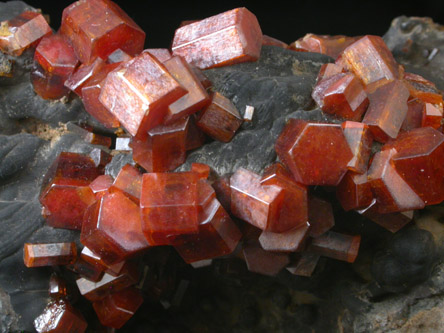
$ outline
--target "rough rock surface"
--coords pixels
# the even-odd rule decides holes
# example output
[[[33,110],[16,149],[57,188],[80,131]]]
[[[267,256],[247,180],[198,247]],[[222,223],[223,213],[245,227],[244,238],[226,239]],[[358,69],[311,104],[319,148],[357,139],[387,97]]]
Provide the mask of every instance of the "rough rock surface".
[[[443,208],[436,207],[420,212],[412,226],[394,235],[356,214],[344,214],[335,206],[337,231],[363,234],[362,248],[356,263],[352,265],[322,258],[312,278],[295,277],[285,270],[273,278],[248,273],[244,264],[238,259],[216,259],[211,266],[197,269],[184,265],[172,250],[163,248],[166,260],[152,263],[147,255],[147,285],[166,282],[168,276],[174,276],[177,282],[162,297],[162,303],[147,301],[123,330],[130,332],[160,331],[164,332],[225,331],[320,332],[385,332],[444,331],[443,311],[444,299],[444,245]],[[14,64],[14,78],[0,78],[0,231],[0,332],[33,331],[32,321],[42,311],[48,300],[47,290],[51,268],[27,268],[23,264],[23,242],[78,241],[78,232],[47,227],[41,216],[38,198],[44,174],[53,160],[62,151],[88,153],[94,148],[62,125],[68,121],[86,121],[102,131],[109,133],[88,116],[77,98],[55,101],[44,101],[33,93],[29,80],[32,52],[18,58],[8,57]],[[275,139],[289,117],[323,121],[335,121],[316,109],[310,95],[320,65],[333,59],[318,54],[293,52],[274,47],[264,47],[260,61],[206,71],[215,89],[231,99],[242,114],[247,104],[255,107],[253,122],[244,125],[231,143],[213,142],[192,152],[182,169],[188,169],[190,163],[196,161],[210,164],[219,174],[229,173],[241,166],[259,173],[276,158],[273,147]],[[395,19],[384,38],[400,62],[406,65],[408,70],[423,75],[444,88],[444,49],[444,29],[425,19],[399,17]],[[27,6],[21,2],[0,3],[0,20],[5,20],[21,12]],[[106,168],[106,173],[115,177],[124,164],[132,162],[130,153],[119,153]],[[89,321],[94,323],[91,306],[74,297],[74,301]]]

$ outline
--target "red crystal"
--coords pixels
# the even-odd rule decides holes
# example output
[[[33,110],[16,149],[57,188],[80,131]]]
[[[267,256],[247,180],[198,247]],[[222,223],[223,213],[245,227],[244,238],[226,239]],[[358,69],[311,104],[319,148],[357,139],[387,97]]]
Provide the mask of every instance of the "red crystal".
[[[262,42],[262,33],[258,22],[254,14],[253,14],[245,8],[237,8],[182,27],[176,30],[173,41],[172,47],[173,55],[179,55],[184,57],[187,62],[199,68],[204,69],[214,67],[225,66],[247,61],[253,61],[259,58]]]
[[[48,225],[59,228],[80,229],[82,225],[83,215],[87,207],[96,201],[94,194],[88,186],[99,174],[99,172],[94,163],[89,157],[74,153],[61,153],[57,159],[55,160],[45,176],[44,184],[47,184],[44,188],[40,197],[40,202],[45,209],[45,213]]]
[[[74,242],[70,243],[58,243],[40,244],[36,244],[24,243],[24,264],[28,267],[52,266],[57,265],[65,265],[70,264],[75,261],[77,255],[77,251],[76,246]]]
[[[133,159],[145,169],[149,172],[161,172],[172,171],[185,162],[186,156],[186,139],[189,128],[189,117],[180,119],[169,125],[160,125],[148,131],[148,136],[143,139],[133,138],[130,144],[133,150]]]
[[[111,265],[107,265],[101,258],[101,257],[93,252],[88,248],[85,246],[82,250],[80,256],[82,260],[89,263],[94,266],[99,270],[101,270],[113,276],[117,276],[120,275],[125,267],[125,261],[122,261],[116,264]]]
[[[115,3],[105,0],[80,0],[65,8],[62,15],[62,21],[60,32],[69,38],[75,50],[78,57],[82,63],[91,63],[98,57],[105,59],[118,48],[132,56],[140,53],[143,49],[145,38],[145,34],[141,28],[119,7]]]
[[[308,236],[308,232],[310,225],[307,221],[305,224],[300,226],[295,229],[290,230],[282,233],[275,233],[268,231],[263,231],[259,238],[259,242],[262,248],[267,251],[289,252],[293,252],[302,250],[305,245],[305,241]]]
[[[303,224],[307,221],[306,189],[293,182],[289,182],[284,177],[274,176],[269,180],[261,184],[261,176],[240,167],[230,178],[231,196],[231,212],[236,216],[263,230],[274,232],[285,232]]]
[[[104,195],[101,200],[89,207],[85,213],[80,239],[83,244],[99,255],[102,260],[108,264],[114,264],[133,256],[150,247],[142,232],[140,215],[138,206],[120,191]]]
[[[221,256],[229,254],[234,251],[242,235],[241,233],[225,210],[221,205],[218,200],[212,199],[203,209],[199,216],[199,232],[195,235],[189,235],[179,236],[175,241],[182,241],[182,245],[176,245],[175,248],[184,260],[189,263]]]
[[[66,77],[61,76],[50,73],[45,71],[36,63],[30,75],[31,82],[33,86],[34,92],[44,99],[49,99],[53,100],[61,98],[68,95],[69,91],[64,85]]]
[[[357,122],[345,121],[347,122],[342,123],[342,128],[344,132],[345,137],[354,156],[347,165],[348,169],[354,172],[359,173],[364,173],[367,171],[369,158],[370,158],[371,148],[373,142],[373,138],[368,126],[365,124]]]
[[[81,93],[80,93],[86,111],[90,114],[106,127],[111,128],[119,127],[120,123],[114,115],[101,103],[99,99],[100,93],[104,85],[108,73],[115,69],[119,64],[106,64],[101,66],[100,70],[93,73],[92,77],[85,82],[81,85]]]
[[[427,205],[438,204],[444,200],[444,163],[444,135],[440,132],[430,127],[426,127],[416,129],[403,133],[394,141],[382,149],[396,148],[397,153],[392,156],[392,161],[394,168],[401,177],[424,202]],[[410,209],[416,209],[415,206]]]
[[[352,172],[348,172],[344,177],[336,189],[336,195],[344,210],[348,211],[354,209],[361,209],[366,207],[371,204],[373,199],[373,195],[370,184],[368,181],[368,177],[367,173],[361,174],[357,174]]]
[[[200,110],[208,104],[209,104],[210,100],[209,96],[192,69],[183,58],[179,56],[176,56],[164,62],[165,66],[170,73],[188,92],[188,93],[169,105],[167,114],[165,120],[165,124],[171,124],[182,118],[190,115]]]
[[[188,118],[189,120],[189,127],[187,133],[185,144],[186,151],[192,150],[201,147],[205,142],[207,138],[205,134],[197,127],[196,122],[194,115],[192,115]]]
[[[105,326],[117,329],[121,328],[135,313],[143,302],[143,298],[138,290],[134,288],[128,288],[106,296],[103,300],[94,302],[93,306],[100,322]]]
[[[414,211],[394,212],[396,213],[382,214],[378,213],[378,207],[376,200],[372,200],[374,201],[366,208],[357,212],[361,214],[377,224],[393,233],[395,233],[412,221]]]
[[[110,188],[114,181],[112,177],[108,175],[102,175],[98,177],[97,177],[89,186],[92,191],[96,197],[97,201],[101,198],[107,193],[109,188]]]
[[[369,96],[370,102],[368,109],[362,122],[368,125],[373,135],[374,139],[380,142],[385,142],[389,139],[395,139],[406,117],[408,108],[407,103],[409,93],[402,81],[396,80],[382,86]]]
[[[207,164],[201,163],[192,163],[191,166],[191,172],[193,172],[197,174],[199,179],[208,179],[211,170],[209,166]]]
[[[103,271],[94,265],[90,263],[87,262],[80,257],[72,264],[67,266],[67,270],[68,269],[80,275],[80,276],[92,281],[96,282],[100,280],[101,279],[103,275]]]
[[[420,209],[424,207],[424,202],[401,177],[391,162],[391,160],[398,152],[394,149],[388,149],[388,148],[377,153],[374,157],[368,173],[368,178],[374,195],[378,204],[378,213],[388,213],[416,209]],[[418,177],[421,173],[416,173],[413,177]],[[407,158],[408,163],[410,168],[411,163]]]
[[[100,281],[94,282],[89,280],[85,278],[80,278],[76,280],[76,283],[80,292],[80,294],[90,301],[94,302],[100,300],[104,298],[111,293],[119,291],[137,283],[139,277],[139,273],[135,267],[127,263],[118,276],[115,276],[105,273]]]
[[[275,252],[271,252],[263,250],[259,245],[244,245],[243,250],[243,255],[247,264],[249,271],[265,275],[275,276],[290,262],[288,254],[284,253]]]
[[[86,65],[82,65],[66,80],[65,85],[66,87],[75,92],[78,96],[82,97],[82,89],[87,82],[93,77],[99,74],[105,67],[105,62],[101,58],[97,58],[93,63]]]
[[[180,173],[147,173],[143,175],[142,188],[142,193],[140,202],[141,212],[143,222],[142,225],[146,238],[154,245],[163,245],[170,244],[175,236],[183,234],[194,234],[198,232],[198,211],[197,207],[198,201],[197,176],[194,172],[184,172]]]
[[[65,38],[65,37],[59,34],[55,34],[44,38],[43,38],[38,45],[35,52],[34,58],[45,71],[67,78],[73,73],[78,64],[78,60],[71,45],[69,43]]]
[[[337,58],[343,50],[358,39],[360,37],[351,37],[340,35],[333,36],[325,35],[316,35],[310,33],[290,44],[289,48],[296,51],[308,52],[312,52],[325,54],[333,58]]]
[[[155,49],[146,49],[142,52],[147,52],[149,53],[156,58],[159,62],[163,63],[168,60],[172,58],[172,56],[169,50],[167,49],[162,48],[159,48]]]
[[[51,298],[56,299],[65,298],[67,295],[67,288],[66,281],[64,280],[59,276],[57,274],[53,273],[50,278],[49,285],[49,294]]]
[[[418,99],[424,103],[428,103],[442,105],[443,103],[443,98],[441,94],[437,88],[436,88],[435,84],[418,75],[410,73],[405,73],[404,78],[404,82],[409,90],[410,94],[414,99]]]
[[[38,316],[34,321],[34,326],[37,332],[40,333],[52,332],[54,333],[59,332],[82,333],[86,331],[87,323],[79,311],[74,308],[69,302],[63,299],[60,299],[50,302],[41,315]]]
[[[310,195],[308,201],[308,219],[310,226],[309,235],[316,238],[322,235],[332,228],[335,224],[335,218],[334,220],[333,210],[332,206],[330,202],[317,197]]]
[[[0,50],[5,53],[17,56],[20,56],[24,50],[37,44],[41,38],[52,34],[52,30],[43,16],[43,15],[37,12],[29,11],[25,11],[11,20],[5,22],[1,22],[0,33]]]
[[[162,123],[166,114],[168,106],[181,97],[186,94],[186,90],[176,81],[162,64],[149,53],[145,52],[120,66],[108,74],[102,88],[99,99],[102,104],[116,117],[130,134],[134,136],[138,135],[142,138],[146,137],[146,132],[151,129]]]
[[[407,104],[408,106],[407,114],[401,127],[401,131],[409,131],[415,128],[417,128],[422,127],[423,115],[424,104],[421,100],[415,99],[411,99],[413,100],[409,100]]]
[[[215,190],[216,196],[219,201],[225,209],[226,211],[231,212],[231,194],[230,179],[231,175],[225,175],[220,177],[215,181],[213,182],[212,186]]]
[[[280,159],[291,171],[295,180],[306,185],[337,185],[347,171],[347,166],[353,156],[340,125],[316,123],[308,123],[302,120],[291,119],[288,123],[277,140],[275,148]]]
[[[330,231],[319,237],[313,239],[308,249],[309,251],[317,254],[335,259],[353,263],[357,257],[361,239],[359,235],[355,236],[347,235]]]
[[[217,92],[211,96],[211,103],[199,113],[197,121],[197,125],[202,131],[218,141],[227,142],[231,141],[235,133],[242,124],[242,119],[238,111],[234,105],[230,100]]]
[[[431,127],[437,129],[441,127],[442,120],[443,118],[442,107],[441,105],[441,109],[429,103],[425,103],[425,105],[423,109],[423,115],[422,120],[421,127]]]
[[[142,186],[142,175],[140,171],[135,167],[129,164],[123,166],[120,171],[109,190],[110,194],[111,193],[118,191],[125,195],[135,203],[139,205]]]
[[[336,64],[332,63],[328,63],[322,65],[318,74],[317,80],[317,84],[318,83],[323,80],[333,76],[337,74],[340,74],[344,72],[344,69],[340,66]]]
[[[363,86],[359,80],[352,73],[341,73],[329,77],[328,80],[319,82],[320,87],[316,86],[314,89],[312,96],[324,112],[335,115],[347,119],[359,121],[366,110],[368,105],[368,98]]]
[[[395,80],[401,78],[399,67],[388,48],[381,37],[368,35],[361,38],[349,46],[342,52],[341,57],[343,63],[349,71],[353,72],[365,85],[375,82],[381,79]]]

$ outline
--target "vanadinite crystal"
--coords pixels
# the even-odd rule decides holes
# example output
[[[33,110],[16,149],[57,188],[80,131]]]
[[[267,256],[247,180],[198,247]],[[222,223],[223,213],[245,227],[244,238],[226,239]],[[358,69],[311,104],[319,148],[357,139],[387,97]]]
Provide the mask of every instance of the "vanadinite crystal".
[[[298,251],[302,250],[305,244],[305,241],[308,236],[308,231],[310,227],[310,224],[306,222],[304,225],[300,226],[295,229],[281,233],[275,233],[267,231],[263,231],[259,238],[259,242],[263,249],[267,251],[290,252]]]
[[[63,12],[60,32],[69,38],[75,50],[78,57],[82,63],[90,63],[98,57],[105,59],[116,49],[120,49],[132,56],[140,53],[143,49],[145,38],[145,34],[136,23],[113,2],[105,0],[80,0],[67,7]]]
[[[174,239],[174,237],[183,234],[196,234],[199,228],[198,223],[198,202],[197,175],[192,172],[182,172],[180,173],[147,173],[143,175],[142,192],[140,203],[143,229],[146,237],[153,245],[163,245],[170,244]]]
[[[313,52],[325,54],[333,58],[337,58],[341,53],[344,49],[357,40],[360,37],[349,37],[341,35],[332,36],[326,35],[316,35],[310,33],[290,44],[289,48],[296,51]]]
[[[379,213],[388,213],[416,209],[420,209],[424,207],[424,202],[401,177],[391,162],[391,160],[397,153],[396,149],[388,149],[388,148],[377,153],[374,157],[368,173],[368,178],[374,195],[377,201]],[[417,177],[420,175],[419,170],[413,177]],[[407,160],[409,164],[410,166],[410,161]]]
[[[200,110],[209,103],[210,99],[206,91],[192,69],[183,58],[179,56],[176,56],[164,62],[165,66],[170,73],[170,74],[189,92],[168,106],[168,111],[165,119],[165,123],[169,124]]]
[[[138,206],[120,191],[103,196],[100,200],[88,208],[85,214],[80,238],[82,243],[99,255],[107,264],[113,264],[119,262],[150,247],[142,232],[140,215]]]
[[[35,63],[30,76],[31,81],[34,90],[41,98],[46,99],[59,99],[68,95],[69,89],[64,86],[64,84],[66,77],[61,76],[50,73],[46,71],[39,65]]]
[[[224,66],[242,62],[256,60],[259,58],[262,42],[262,33],[258,22],[254,14],[253,14],[245,8],[237,8],[184,26],[176,30],[172,46],[173,54],[183,56],[187,62],[197,67],[202,69],[220,66]]]
[[[113,192],[120,191],[130,199],[138,205],[139,205],[141,193],[142,185],[142,175],[140,171],[135,167],[129,164],[123,166],[120,171],[113,183],[109,188],[109,192]]]
[[[266,251],[256,244],[250,245],[244,245],[243,250],[243,255],[248,267],[249,271],[262,274],[267,275],[273,276],[278,274],[283,268],[289,264],[289,255],[285,253]]]
[[[75,260],[77,255],[77,251],[75,243],[57,243],[39,244],[35,244],[25,243],[24,248],[24,262],[27,267],[51,266],[56,265],[65,265],[73,263]]]
[[[373,144],[373,138],[368,126],[362,123],[349,121],[345,121],[342,125],[345,137],[353,154],[353,157],[347,165],[348,169],[354,172],[359,173],[363,173],[367,171],[368,162],[370,157],[372,142]]]
[[[60,332],[81,333],[85,332],[87,325],[85,320],[78,310],[76,310],[67,300],[62,299],[51,302],[44,310],[43,313],[34,320],[34,327],[38,333],[55,333]]]
[[[341,60],[348,70],[354,73],[357,77],[361,79],[365,85],[372,83],[384,78],[389,80],[400,79],[401,75],[399,67],[388,48],[381,37],[368,35],[361,38],[346,48],[341,55]]]
[[[197,125],[202,131],[218,141],[227,142],[231,141],[235,133],[242,124],[242,119],[238,111],[234,105],[229,99],[217,92],[212,95],[211,102],[208,106],[199,113],[197,120]]]
[[[322,235],[329,230],[335,225],[335,221],[332,206],[330,202],[317,197],[310,195],[308,201],[308,221],[310,225],[309,235],[312,237],[318,237]]]
[[[50,297],[56,299],[63,298],[67,296],[67,285],[65,280],[63,280],[60,276],[55,273],[53,273],[50,278],[49,285],[49,293]]]
[[[95,311],[101,323],[105,326],[118,329],[122,327],[134,314],[143,302],[143,299],[140,293],[137,289],[131,287],[106,296],[103,300],[94,302],[93,305]]]
[[[387,149],[396,149],[396,153],[391,157],[393,166],[396,171],[414,192],[423,200],[426,205],[437,204],[444,200],[444,135],[440,132],[430,127],[426,127],[416,129],[400,134],[396,140],[388,144]],[[379,154],[386,154],[385,150]],[[415,206],[410,209],[416,209]]]
[[[95,202],[95,196],[91,189],[88,185],[100,174],[93,161],[87,156],[74,153],[61,153],[53,164],[45,177],[47,186],[44,189],[40,197],[40,201],[45,209],[45,216],[49,225],[55,227],[73,229],[80,229],[83,221],[83,215],[87,207]]]
[[[344,177],[339,184],[336,189],[336,194],[338,199],[342,206],[346,211],[354,209],[361,209],[366,207],[371,204],[373,199],[373,195],[370,184],[368,181],[368,177],[367,173],[361,174],[357,174],[352,172],[348,172]]]
[[[107,75],[119,65],[117,64],[104,64],[103,66],[99,66],[96,73],[93,72],[91,78],[80,84],[79,88],[81,88],[80,93],[86,111],[99,121],[105,126],[110,128],[119,127],[121,122],[98,100]],[[81,71],[79,70],[73,75],[76,75]],[[92,66],[96,63],[94,63],[88,66]],[[73,91],[77,91],[75,87]],[[75,77],[70,79],[75,80]]]
[[[64,36],[59,34],[55,34],[44,38],[43,38],[38,45],[36,49],[34,58],[44,70],[55,75],[59,75],[66,78],[72,73],[73,73],[78,63],[78,60],[72,47]]]
[[[362,117],[368,106],[368,98],[363,86],[357,77],[350,73],[341,73],[330,77],[324,81],[320,81],[314,89],[312,96],[324,112],[338,116],[347,119],[359,121]]]
[[[294,275],[310,277],[314,271],[318,262],[320,258],[318,254],[306,252],[302,252],[297,258],[295,262],[287,266],[286,268],[290,273]]]
[[[41,13],[30,11],[25,11],[9,21],[1,22],[0,33],[0,48],[2,52],[18,56],[22,54],[25,49],[38,43],[38,42],[42,37],[52,35],[52,30]]]
[[[87,299],[91,301],[98,301],[104,298],[111,293],[119,291],[137,283],[139,277],[139,273],[136,268],[132,265],[126,264],[123,268],[121,272],[115,276],[108,273],[105,273],[100,281],[94,282],[82,277],[76,280],[76,283],[79,289],[81,295],[82,295]]]
[[[375,139],[380,142],[385,142],[389,139],[395,139],[397,136],[406,117],[408,108],[407,103],[409,92],[402,81],[398,80],[395,80],[380,87],[373,93],[369,95],[370,104],[362,122],[368,125]]]
[[[289,179],[279,175],[279,172],[271,172],[269,180],[261,183],[261,176],[240,167],[230,178],[231,196],[231,212],[236,216],[263,230],[274,232],[284,232],[290,230],[303,224],[307,221],[307,200],[305,187],[297,184]]]
[[[425,105],[423,109],[422,127],[432,127],[436,129],[440,128],[442,123],[443,116],[442,111],[442,105],[441,108],[435,106],[429,103],[425,103]]]
[[[189,129],[189,117],[178,120],[170,125],[160,125],[148,131],[146,138],[142,139],[133,138],[130,144],[133,150],[133,159],[145,169],[149,172],[164,172],[173,170],[184,163],[186,158],[186,143],[187,133]]]
[[[179,98],[186,94],[187,91],[175,80],[163,65],[148,52],[145,52],[123,64],[113,71],[108,74],[105,81],[100,94],[99,100],[120,122],[130,134],[134,136],[138,135],[142,138],[146,137],[146,131],[147,131],[162,123],[167,113],[168,106]]]
[[[313,239],[309,247],[308,246],[308,251],[324,256],[352,263],[354,262],[358,254],[361,238],[360,236],[354,236],[342,234],[335,232],[330,231],[319,237]]]
[[[280,159],[289,169],[292,173],[296,181],[306,185],[337,185],[347,171],[347,166],[353,156],[340,125],[317,123],[308,123],[302,120],[291,119],[277,140],[275,148]]]
[[[180,244],[174,246],[184,260],[189,263],[221,256],[229,254],[234,250],[242,236],[241,233],[226,211],[215,197],[215,192],[204,178],[198,182],[199,213],[198,217],[199,221],[199,230],[197,234],[179,236],[174,240]]]

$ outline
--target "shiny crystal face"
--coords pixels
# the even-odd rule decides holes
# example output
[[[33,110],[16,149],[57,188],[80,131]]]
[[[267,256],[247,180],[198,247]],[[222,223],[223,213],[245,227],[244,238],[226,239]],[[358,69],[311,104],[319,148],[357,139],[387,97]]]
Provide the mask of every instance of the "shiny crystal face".
[[[444,137],[442,133],[443,97],[433,83],[416,74],[408,73],[396,62],[383,39],[377,36],[350,37],[309,34],[289,45],[263,34],[256,18],[247,8],[238,8],[198,21],[186,22],[176,30],[171,49],[144,49],[145,34],[117,5],[108,0],[80,0],[64,9],[60,31],[54,35],[41,14],[28,11],[2,24],[10,32],[0,36],[0,50],[18,56],[27,48],[36,47],[31,80],[35,92],[44,99],[59,99],[73,92],[81,99],[87,112],[107,128],[119,128],[115,134],[98,134],[91,128],[70,124],[70,128],[88,144],[97,145],[88,156],[75,153],[60,153],[46,174],[40,198],[46,223],[51,227],[80,230],[81,252],[75,243],[24,244],[24,264],[29,267],[64,265],[77,275],[76,283],[81,295],[90,301],[102,325],[119,329],[133,316],[146,297],[156,301],[172,293],[175,280],[166,267],[167,259],[157,253],[169,246],[175,249],[184,262],[198,267],[215,258],[231,255],[243,259],[250,271],[273,276],[285,268],[294,275],[311,276],[321,255],[351,263],[357,258],[361,237],[332,231],[339,206],[328,200],[334,193],[344,211],[354,210],[393,233],[412,221],[413,210],[444,201]],[[240,167],[232,174],[216,175],[209,166],[191,158],[189,171],[176,172],[187,160],[189,152],[212,140],[229,143],[240,129],[244,119],[232,100],[216,89],[202,70],[257,60],[263,44],[301,52],[319,52],[335,58],[335,62],[321,65],[311,97],[332,123],[288,119],[277,139],[275,149],[278,159],[259,174]],[[50,286],[51,301],[34,323],[37,332],[84,332],[88,324],[69,302],[69,288],[60,276],[52,276]],[[114,179],[106,168],[115,156],[110,147],[132,154],[133,162],[122,166]],[[150,263],[141,282],[137,262],[142,258]],[[251,123],[243,126],[254,126],[251,116],[243,115]],[[160,262],[163,270],[154,272],[154,267]]]

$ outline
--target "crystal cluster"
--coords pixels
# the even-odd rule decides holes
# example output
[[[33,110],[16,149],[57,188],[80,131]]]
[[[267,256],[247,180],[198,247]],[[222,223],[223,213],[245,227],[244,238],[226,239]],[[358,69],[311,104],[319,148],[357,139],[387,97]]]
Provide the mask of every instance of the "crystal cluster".
[[[323,198],[314,187],[335,187],[338,201],[346,211],[355,210],[392,232],[396,232],[411,220],[413,210],[444,201],[444,135],[442,131],[443,100],[434,84],[418,75],[404,72],[380,37],[374,36],[353,37],[308,35],[289,45],[262,34],[256,17],[245,8],[239,8],[201,20],[184,23],[175,33],[171,49],[144,49],[145,33],[115,4],[107,0],[80,0],[64,9],[60,31],[53,34],[40,14],[28,11],[2,25],[0,47],[2,51],[18,55],[27,47],[36,47],[31,77],[36,93],[47,99],[58,99],[72,92],[82,99],[86,110],[106,127],[120,128],[115,150],[132,150],[135,166],[128,164],[122,167],[115,179],[103,173],[112,156],[105,149],[95,148],[88,156],[75,153],[61,153],[46,174],[40,198],[47,224],[52,227],[78,230],[83,248],[77,252],[76,243],[24,244],[24,264],[29,267],[63,265],[78,275],[76,282],[80,294],[91,302],[99,320],[105,326],[119,329],[129,320],[148,296],[141,291],[139,257],[148,257],[161,246],[172,246],[186,263],[198,267],[212,259],[232,254],[244,260],[250,271],[273,276],[285,268],[293,275],[311,276],[321,255],[351,263],[357,258],[361,237],[334,232],[335,220],[332,204]],[[254,108],[247,105],[248,114],[242,118],[232,101],[213,89],[201,70],[258,59],[262,45],[272,45],[300,52],[320,52],[336,58],[336,62],[322,65],[312,95],[313,99],[324,112],[343,120],[341,124],[320,123],[290,118],[276,142],[275,149],[279,159],[260,174],[241,168],[228,175],[215,175],[207,164],[193,163],[189,172],[170,172],[185,163],[187,151],[200,147],[209,138],[223,142],[231,141],[244,120],[251,120]],[[71,306],[65,281],[55,274],[50,281],[51,302],[35,322],[37,332],[84,332],[86,320]],[[90,143],[111,148],[111,138],[95,134],[91,128],[68,124],[69,128]],[[150,297],[170,288],[166,279],[152,286]]]

